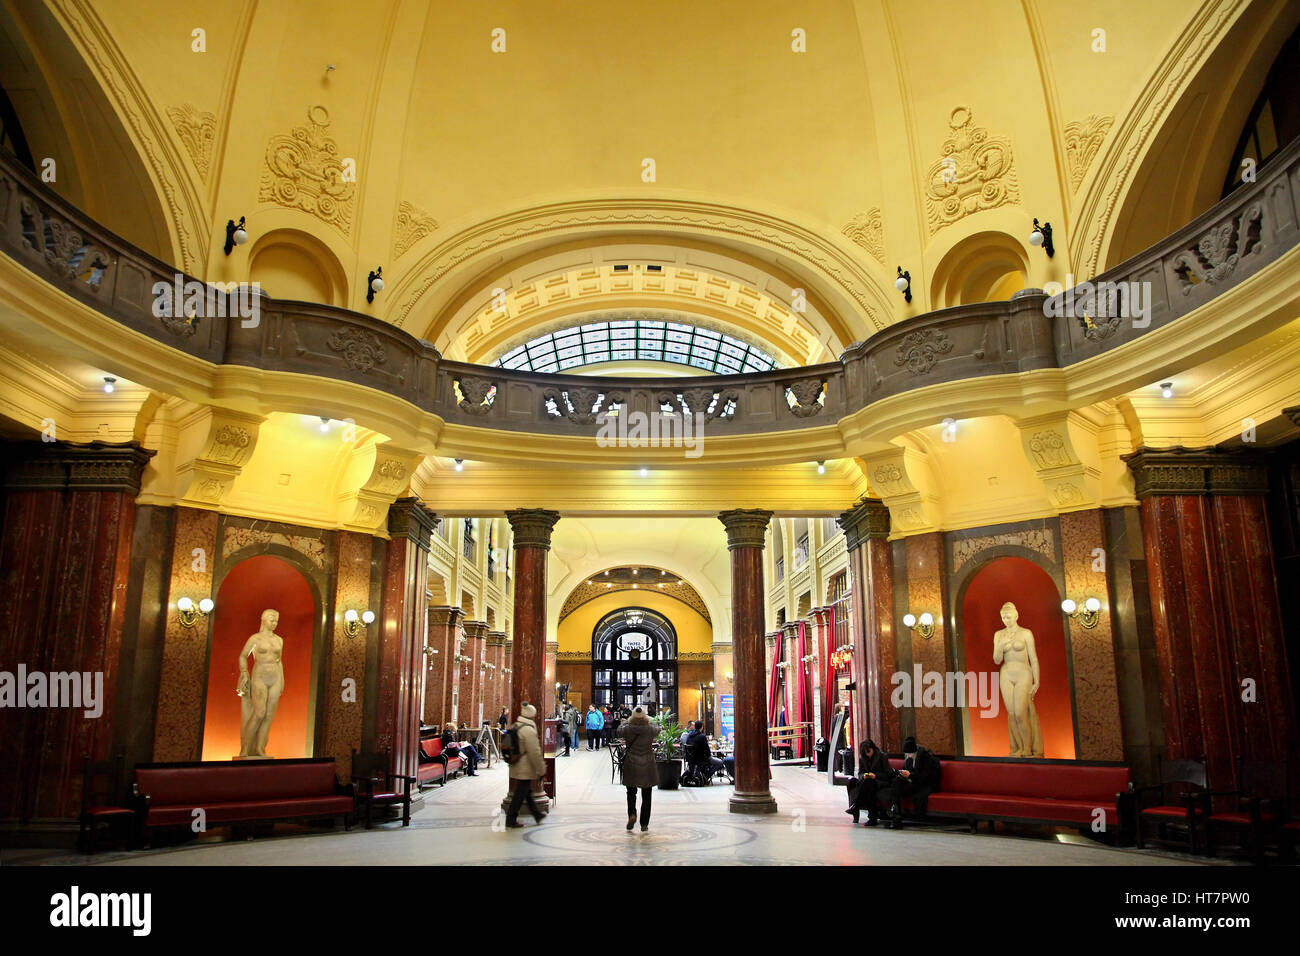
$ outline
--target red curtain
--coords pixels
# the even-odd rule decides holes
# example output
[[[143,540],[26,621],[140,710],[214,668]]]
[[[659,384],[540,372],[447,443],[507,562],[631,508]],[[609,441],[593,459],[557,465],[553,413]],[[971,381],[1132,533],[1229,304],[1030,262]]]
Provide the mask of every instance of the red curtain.
[[[782,707],[782,699],[784,695],[778,696],[778,679],[780,671],[777,665],[782,661],[784,654],[784,637],[778,633],[770,674],[770,681],[768,698],[769,726],[775,726]]]
[[[826,738],[833,746],[835,742],[829,740],[832,726],[833,711],[836,701],[836,670],[831,660],[831,655],[836,647],[835,626],[835,612],[833,607],[826,614],[826,624],[823,630],[823,644],[820,654],[823,669],[821,685],[821,736]]]
[[[796,706],[797,716],[793,720],[798,723],[810,723],[813,719],[812,669],[802,661],[809,653],[809,645],[808,622],[800,620],[798,624],[798,632],[797,655],[799,659],[798,668],[797,702]],[[811,744],[805,733],[796,739],[796,757],[808,757]]]

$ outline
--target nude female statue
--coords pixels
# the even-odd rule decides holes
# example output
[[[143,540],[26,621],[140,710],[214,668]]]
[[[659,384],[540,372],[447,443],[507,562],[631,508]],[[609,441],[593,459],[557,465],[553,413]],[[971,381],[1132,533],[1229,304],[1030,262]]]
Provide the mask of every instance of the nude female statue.
[[[1004,627],[995,633],[993,639],[993,659],[1000,667],[999,680],[1001,693],[1007,712],[1011,757],[1043,757],[1043,746],[1040,726],[1033,699],[1039,687],[1040,673],[1032,631],[1018,625],[1018,613],[1014,603],[1008,602],[999,610]]]
[[[271,608],[262,612],[260,630],[249,637],[240,654],[239,662],[240,676],[236,691],[241,697],[240,757],[267,757],[265,751],[270,729],[284,686],[284,674],[281,662],[283,639],[274,632],[279,620],[279,613]],[[254,659],[251,677],[246,665],[250,653]]]

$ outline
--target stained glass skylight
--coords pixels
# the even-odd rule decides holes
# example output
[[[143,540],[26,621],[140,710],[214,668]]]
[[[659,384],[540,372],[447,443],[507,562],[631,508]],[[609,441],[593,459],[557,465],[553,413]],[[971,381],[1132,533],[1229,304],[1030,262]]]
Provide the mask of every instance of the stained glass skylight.
[[[623,361],[672,363],[719,374],[733,374],[768,371],[776,367],[776,359],[751,345],[728,335],[691,325],[660,320],[628,319],[595,322],[543,335],[507,352],[496,364],[505,368],[548,373],[565,372],[585,365]]]

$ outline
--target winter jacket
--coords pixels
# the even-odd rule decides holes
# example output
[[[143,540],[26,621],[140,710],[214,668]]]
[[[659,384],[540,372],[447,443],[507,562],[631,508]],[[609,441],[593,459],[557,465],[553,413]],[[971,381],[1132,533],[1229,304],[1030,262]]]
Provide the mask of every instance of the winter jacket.
[[[599,730],[604,728],[604,718],[600,711],[588,711],[586,717],[586,728],[589,730]]]
[[[515,723],[520,746],[520,756],[509,765],[509,776],[511,780],[524,779],[535,779],[545,776],[546,768],[539,741],[536,725],[533,719],[536,714],[536,709],[530,705],[522,709],[521,715]]]
[[[576,737],[579,729],[580,719],[579,713],[576,708],[571,708],[565,713],[564,723],[571,737]]]
[[[653,747],[653,743],[658,733],[657,727],[645,714],[633,714],[633,716],[620,727],[619,736],[627,742],[627,748],[623,763],[622,774],[624,786],[643,788],[656,786],[658,782],[658,774]]]

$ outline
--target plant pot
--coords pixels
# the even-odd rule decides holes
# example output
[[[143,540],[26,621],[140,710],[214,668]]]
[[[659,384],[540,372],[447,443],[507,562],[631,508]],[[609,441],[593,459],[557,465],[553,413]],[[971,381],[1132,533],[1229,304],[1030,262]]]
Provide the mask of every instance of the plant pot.
[[[658,761],[656,765],[658,774],[658,788],[664,790],[678,790],[681,771],[681,761],[677,759],[665,761]]]

